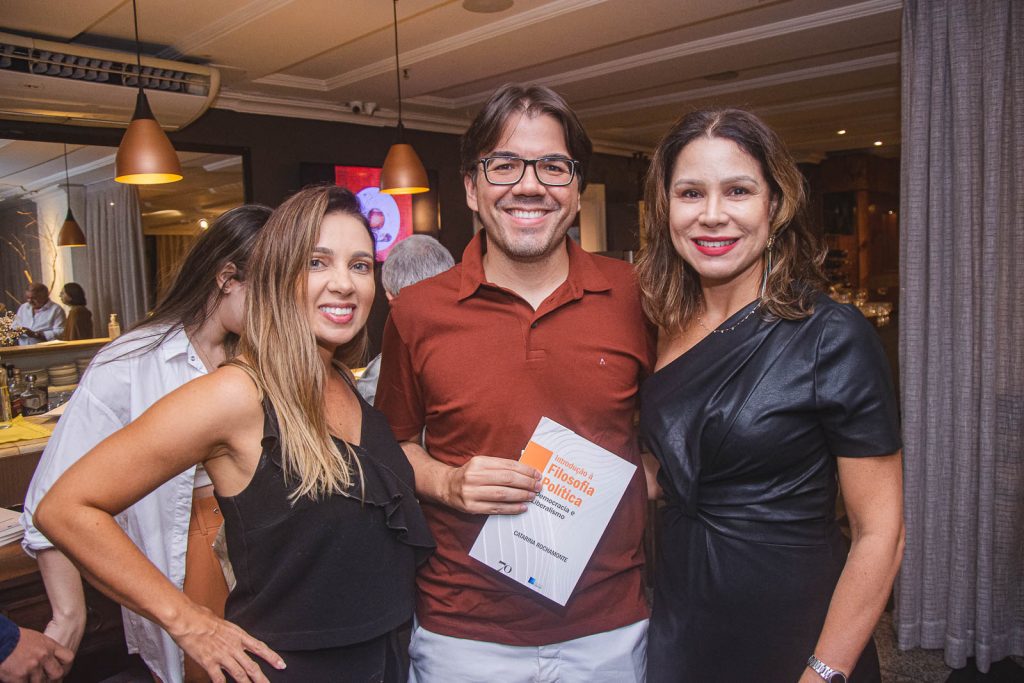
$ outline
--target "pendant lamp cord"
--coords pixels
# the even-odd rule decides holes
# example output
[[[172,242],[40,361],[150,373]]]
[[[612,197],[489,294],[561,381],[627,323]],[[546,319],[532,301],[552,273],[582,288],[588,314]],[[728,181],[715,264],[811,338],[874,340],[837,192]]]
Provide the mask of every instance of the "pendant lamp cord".
[[[398,32],[397,23],[397,0],[393,0],[393,23],[396,69],[396,80],[398,99],[398,126],[400,132],[402,127],[402,105],[401,82],[401,72],[399,60]]]
[[[66,182],[66,189],[68,201],[68,210],[70,214],[70,211],[71,200],[70,195],[70,186],[69,173],[67,148],[67,144],[65,142],[63,146],[64,150],[64,159]]]
[[[142,90],[141,46],[139,36],[136,0],[132,0],[133,17],[137,63],[138,71],[138,83],[140,91]]]

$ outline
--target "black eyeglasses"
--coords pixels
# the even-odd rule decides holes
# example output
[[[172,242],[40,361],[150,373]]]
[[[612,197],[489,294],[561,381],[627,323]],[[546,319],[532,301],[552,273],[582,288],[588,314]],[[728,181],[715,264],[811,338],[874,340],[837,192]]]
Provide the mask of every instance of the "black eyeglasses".
[[[493,156],[477,160],[483,167],[485,178],[492,185],[515,185],[521,181],[525,173],[527,166],[533,166],[539,182],[547,186],[565,186],[570,184],[574,178],[578,161],[560,157],[547,157],[535,159],[526,159],[508,156]]]

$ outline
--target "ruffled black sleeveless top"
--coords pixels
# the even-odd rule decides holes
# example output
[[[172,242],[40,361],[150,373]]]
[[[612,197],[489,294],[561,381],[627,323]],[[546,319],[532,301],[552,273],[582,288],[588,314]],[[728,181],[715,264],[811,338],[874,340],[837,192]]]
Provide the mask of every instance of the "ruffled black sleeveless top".
[[[414,493],[413,471],[383,415],[359,398],[362,414],[360,445],[350,444],[361,464],[362,482],[357,467],[349,491],[317,501],[305,496],[292,503],[282,470],[278,422],[272,405],[264,400],[265,419],[262,452],[254,477],[244,491],[232,497],[217,497],[224,515],[228,552],[237,581],[226,603],[226,618],[277,650],[310,650],[356,644],[390,632],[411,618],[414,608],[416,567],[430,555],[435,545]]]

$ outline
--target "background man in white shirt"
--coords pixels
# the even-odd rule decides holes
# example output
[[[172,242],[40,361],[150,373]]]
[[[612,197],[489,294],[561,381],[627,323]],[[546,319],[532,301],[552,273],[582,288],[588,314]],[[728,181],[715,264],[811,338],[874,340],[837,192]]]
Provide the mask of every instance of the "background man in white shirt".
[[[63,334],[66,320],[66,314],[62,307],[49,299],[49,290],[46,285],[38,282],[30,284],[26,292],[26,302],[19,307],[14,319],[14,325],[23,328],[19,341],[19,345],[30,345],[58,338]]]

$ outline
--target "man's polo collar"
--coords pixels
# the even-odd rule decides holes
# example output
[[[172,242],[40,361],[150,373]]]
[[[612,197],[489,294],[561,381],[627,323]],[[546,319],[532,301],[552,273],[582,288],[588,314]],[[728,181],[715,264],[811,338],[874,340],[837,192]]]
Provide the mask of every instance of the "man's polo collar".
[[[611,289],[611,285],[607,278],[597,265],[594,256],[584,250],[571,238],[566,237],[569,260],[569,271],[567,279],[570,297],[576,299],[582,297],[584,292],[599,292]],[[483,258],[485,247],[485,231],[481,230],[473,238],[463,252],[461,278],[458,300],[461,301],[473,295],[483,284],[489,284],[484,273]]]

